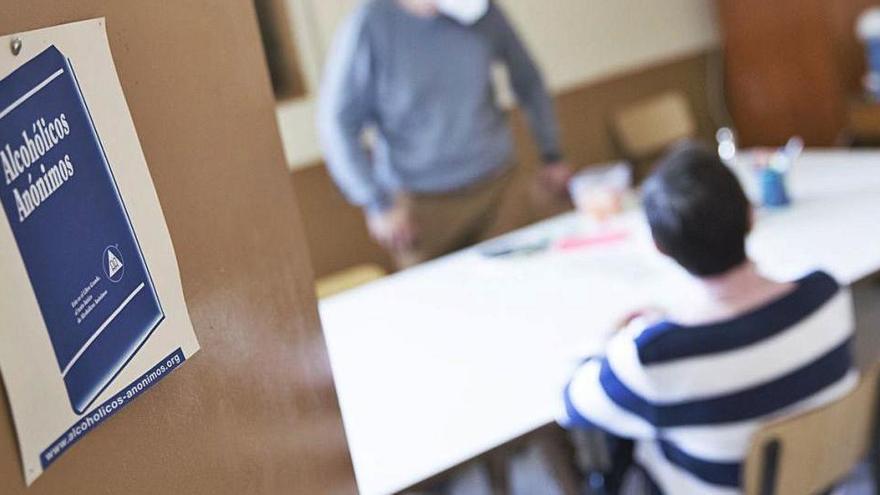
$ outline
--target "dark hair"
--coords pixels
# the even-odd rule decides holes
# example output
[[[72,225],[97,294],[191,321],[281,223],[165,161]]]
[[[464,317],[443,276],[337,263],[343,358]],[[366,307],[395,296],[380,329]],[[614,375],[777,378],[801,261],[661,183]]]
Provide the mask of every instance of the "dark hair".
[[[717,154],[694,144],[686,144],[672,151],[660,161],[643,187],[643,204],[655,243],[662,252],[672,258],[690,273],[699,276],[710,276],[723,273],[746,261],[745,239],[750,228],[750,204],[736,176],[722,163]]]

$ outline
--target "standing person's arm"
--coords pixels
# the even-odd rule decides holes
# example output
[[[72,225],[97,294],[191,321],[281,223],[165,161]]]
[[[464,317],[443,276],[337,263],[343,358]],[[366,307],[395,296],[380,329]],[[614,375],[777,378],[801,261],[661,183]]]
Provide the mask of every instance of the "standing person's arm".
[[[532,132],[538,145],[545,165],[540,174],[547,185],[556,190],[564,190],[566,184],[571,175],[571,168],[563,159],[561,148],[558,120],[551,97],[548,91],[541,73],[524,44],[500,8],[493,5],[491,14],[496,18],[496,34],[499,38],[500,55],[508,70],[512,88],[519,103],[526,112]]]
[[[366,25],[367,10],[362,6],[346,23],[341,29],[330,52],[320,94],[318,118],[318,128],[329,171],[335,182],[350,202],[367,210],[379,210],[390,206],[390,201],[374,179],[370,155],[362,140],[363,131],[373,120],[374,93],[373,88],[373,68],[374,62]]]
[[[369,12],[364,5],[348,20],[338,36],[329,57],[319,103],[318,127],[330,174],[347,199],[365,211],[369,231],[373,238],[386,248],[403,249],[414,242],[416,232],[407,209],[393,201],[374,179],[371,157],[362,140],[363,131],[370,124],[375,122],[374,106],[375,102],[375,55],[372,51],[366,21]]]

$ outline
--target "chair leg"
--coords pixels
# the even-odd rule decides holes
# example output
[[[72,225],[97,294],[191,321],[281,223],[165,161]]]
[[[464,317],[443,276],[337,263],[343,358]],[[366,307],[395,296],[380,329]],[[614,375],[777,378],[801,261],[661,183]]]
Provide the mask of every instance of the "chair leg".
[[[486,466],[490,484],[492,495],[508,495],[510,492],[510,486],[508,474],[509,458],[507,455],[497,454],[489,457],[486,462]]]
[[[875,493],[880,493],[880,380],[877,380],[876,385],[874,411],[872,438],[869,453],[869,461],[871,466],[872,478],[872,482]]]
[[[575,452],[564,430],[554,427],[542,434],[538,441],[538,447],[554,478],[562,494],[567,495],[580,495],[583,484],[582,477],[575,466]]]

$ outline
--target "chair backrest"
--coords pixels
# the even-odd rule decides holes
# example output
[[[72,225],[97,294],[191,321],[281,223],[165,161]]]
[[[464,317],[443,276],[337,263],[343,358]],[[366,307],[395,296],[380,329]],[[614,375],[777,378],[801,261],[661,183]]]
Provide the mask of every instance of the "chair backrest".
[[[654,158],[673,144],[683,139],[692,138],[696,135],[696,123],[691,107],[685,94],[677,91],[673,91],[640,100],[620,109],[613,114],[612,121],[615,137],[627,158],[638,161]]]
[[[845,397],[825,407],[768,425],[760,430],[753,438],[743,473],[743,488],[746,495],[801,495],[822,493],[847,476],[859,462],[863,461],[876,442],[876,412],[878,375],[880,368],[875,368],[864,375],[858,387]]]
[[[316,281],[316,291],[319,299],[323,299],[360,286],[384,277],[388,274],[381,266],[373,264],[363,264],[355,266],[320,279]]]

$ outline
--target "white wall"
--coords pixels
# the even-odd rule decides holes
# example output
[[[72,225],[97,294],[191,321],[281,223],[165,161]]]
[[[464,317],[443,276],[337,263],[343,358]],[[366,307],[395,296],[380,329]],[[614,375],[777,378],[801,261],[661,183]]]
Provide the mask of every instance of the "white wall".
[[[549,84],[556,92],[581,85],[625,71],[717,46],[719,38],[713,1],[709,0],[497,0],[507,11],[544,71]],[[310,92],[309,97],[280,104],[277,113],[288,161],[294,167],[318,161],[321,155],[314,126],[315,100],[321,66],[337,26],[360,0],[288,0]]]

